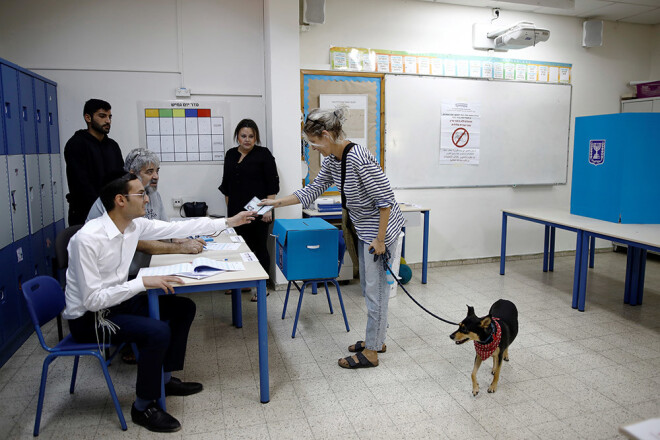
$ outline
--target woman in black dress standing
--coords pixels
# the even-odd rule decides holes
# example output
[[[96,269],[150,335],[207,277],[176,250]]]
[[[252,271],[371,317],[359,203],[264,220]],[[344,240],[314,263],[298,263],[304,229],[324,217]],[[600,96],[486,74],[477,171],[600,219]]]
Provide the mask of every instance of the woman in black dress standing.
[[[237,147],[232,148],[226,152],[222,182],[218,189],[224,194],[228,212],[226,217],[230,217],[244,210],[244,206],[255,196],[260,200],[267,198],[272,200],[279,191],[279,179],[274,158],[268,149],[261,146],[258,127],[252,119],[243,119],[238,124],[234,133],[234,140],[238,143]],[[269,257],[267,249],[268,225],[272,220],[272,209],[260,219],[251,223],[235,228],[237,233],[241,235],[250,249],[254,252],[263,268],[269,273]],[[257,301],[255,293],[251,301]]]

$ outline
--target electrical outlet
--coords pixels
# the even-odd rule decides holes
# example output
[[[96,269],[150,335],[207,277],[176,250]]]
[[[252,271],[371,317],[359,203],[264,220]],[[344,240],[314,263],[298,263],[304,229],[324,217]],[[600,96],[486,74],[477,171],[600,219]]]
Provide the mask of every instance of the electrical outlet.
[[[183,202],[181,197],[173,197],[172,200],[172,204],[174,208],[179,208],[182,206]]]

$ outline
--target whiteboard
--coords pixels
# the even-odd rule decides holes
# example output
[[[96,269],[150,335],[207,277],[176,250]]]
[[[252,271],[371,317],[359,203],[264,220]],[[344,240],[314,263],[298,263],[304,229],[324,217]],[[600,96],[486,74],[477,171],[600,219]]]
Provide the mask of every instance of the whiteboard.
[[[563,184],[567,181],[571,86],[567,85],[402,75],[387,75],[385,81],[385,170],[393,188],[420,188]],[[480,130],[479,163],[474,165],[462,164],[439,165],[442,101],[460,101],[477,104],[480,111]]]

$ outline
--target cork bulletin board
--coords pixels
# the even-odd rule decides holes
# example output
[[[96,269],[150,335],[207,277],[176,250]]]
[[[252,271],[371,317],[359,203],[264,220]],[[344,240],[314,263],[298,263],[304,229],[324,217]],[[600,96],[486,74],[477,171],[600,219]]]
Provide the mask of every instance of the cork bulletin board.
[[[303,122],[311,109],[319,108],[321,100],[321,95],[330,95],[350,97],[350,95],[355,95],[356,101],[362,101],[366,96],[366,109],[365,126],[363,132],[366,144],[362,143],[376,158],[384,169],[384,74],[370,73],[301,70],[301,93]],[[301,147],[302,160],[307,168],[307,173],[303,177],[303,185],[309,184],[316,176],[320,170],[321,158],[320,153],[309,148],[309,146],[302,140]],[[363,110],[355,110],[355,114],[349,114],[349,120],[355,121],[363,118],[362,114]],[[337,188],[333,186],[328,190],[326,194],[338,194]]]

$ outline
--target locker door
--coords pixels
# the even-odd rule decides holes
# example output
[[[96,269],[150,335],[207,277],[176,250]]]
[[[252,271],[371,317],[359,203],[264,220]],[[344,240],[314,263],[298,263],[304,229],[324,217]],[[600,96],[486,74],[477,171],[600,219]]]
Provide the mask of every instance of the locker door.
[[[47,103],[47,94],[45,85],[46,83],[38,78],[34,78],[34,91],[35,113],[34,117],[36,126],[37,144],[37,152],[40,154],[49,154],[49,140],[48,136],[49,122]]]
[[[29,214],[30,233],[33,234],[40,230],[42,226],[41,197],[39,174],[39,160],[38,155],[35,154],[25,155],[25,166],[27,182],[27,191]]]
[[[0,248],[10,245],[13,241],[11,233],[11,209],[3,208],[0,211]],[[9,207],[9,179],[7,176],[7,156],[0,156],[0,206],[4,206]]]
[[[0,71],[0,102],[2,106],[2,109],[0,109],[0,155],[7,155],[7,149],[5,140],[4,136],[5,130],[5,125],[4,106],[5,102],[3,96],[2,75]]]
[[[3,99],[3,109],[6,134],[7,148],[7,154],[12,155],[22,154],[21,146],[19,98],[18,91],[18,78],[16,69],[0,63],[1,77],[2,77]]]
[[[61,158],[60,154],[50,154],[51,176],[51,186],[53,194],[53,203],[54,221],[57,222],[64,219],[65,205],[65,200],[63,192],[63,176],[61,168]]]
[[[52,84],[47,83],[46,86],[48,115],[49,139],[49,152],[52,154],[60,154],[59,135],[58,108],[57,99],[56,86]]]
[[[12,236],[11,217],[11,209],[7,209],[10,207],[9,186],[7,171],[7,156],[0,155],[0,208],[0,234],[0,249],[5,247],[11,244],[13,240]]]
[[[50,154],[39,154],[38,156],[40,185],[40,189],[42,212],[42,222],[44,227],[52,224],[54,219],[53,216],[53,198],[52,183],[50,159]]]
[[[17,323],[16,320],[17,310],[12,304],[10,293],[15,290],[10,285],[13,280],[12,270],[2,270],[0,273],[0,347],[2,347],[7,339],[7,335],[11,333],[12,327],[15,327]],[[10,257],[13,249],[10,245],[0,249],[0,264],[4,268],[12,267]]]
[[[15,242],[27,236],[29,231],[28,220],[28,212],[25,173],[24,155],[11,155],[7,157],[7,165],[9,177],[9,184],[10,210],[12,219],[13,241]]]
[[[20,114],[20,119],[22,131],[25,154],[37,154],[37,149],[35,114],[33,83],[33,78],[27,74],[19,71],[19,92]]]
[[[36,276],[33,257],[31,253],[30,236],[13,243],[13,251],[10,256],[12,264],[14,268],[12,282],[15,289],[12,293],[12,298],[16,303],[17,326],[19,329],[27,323],[31,322],[22,293],[22,284],[26,281]]]

